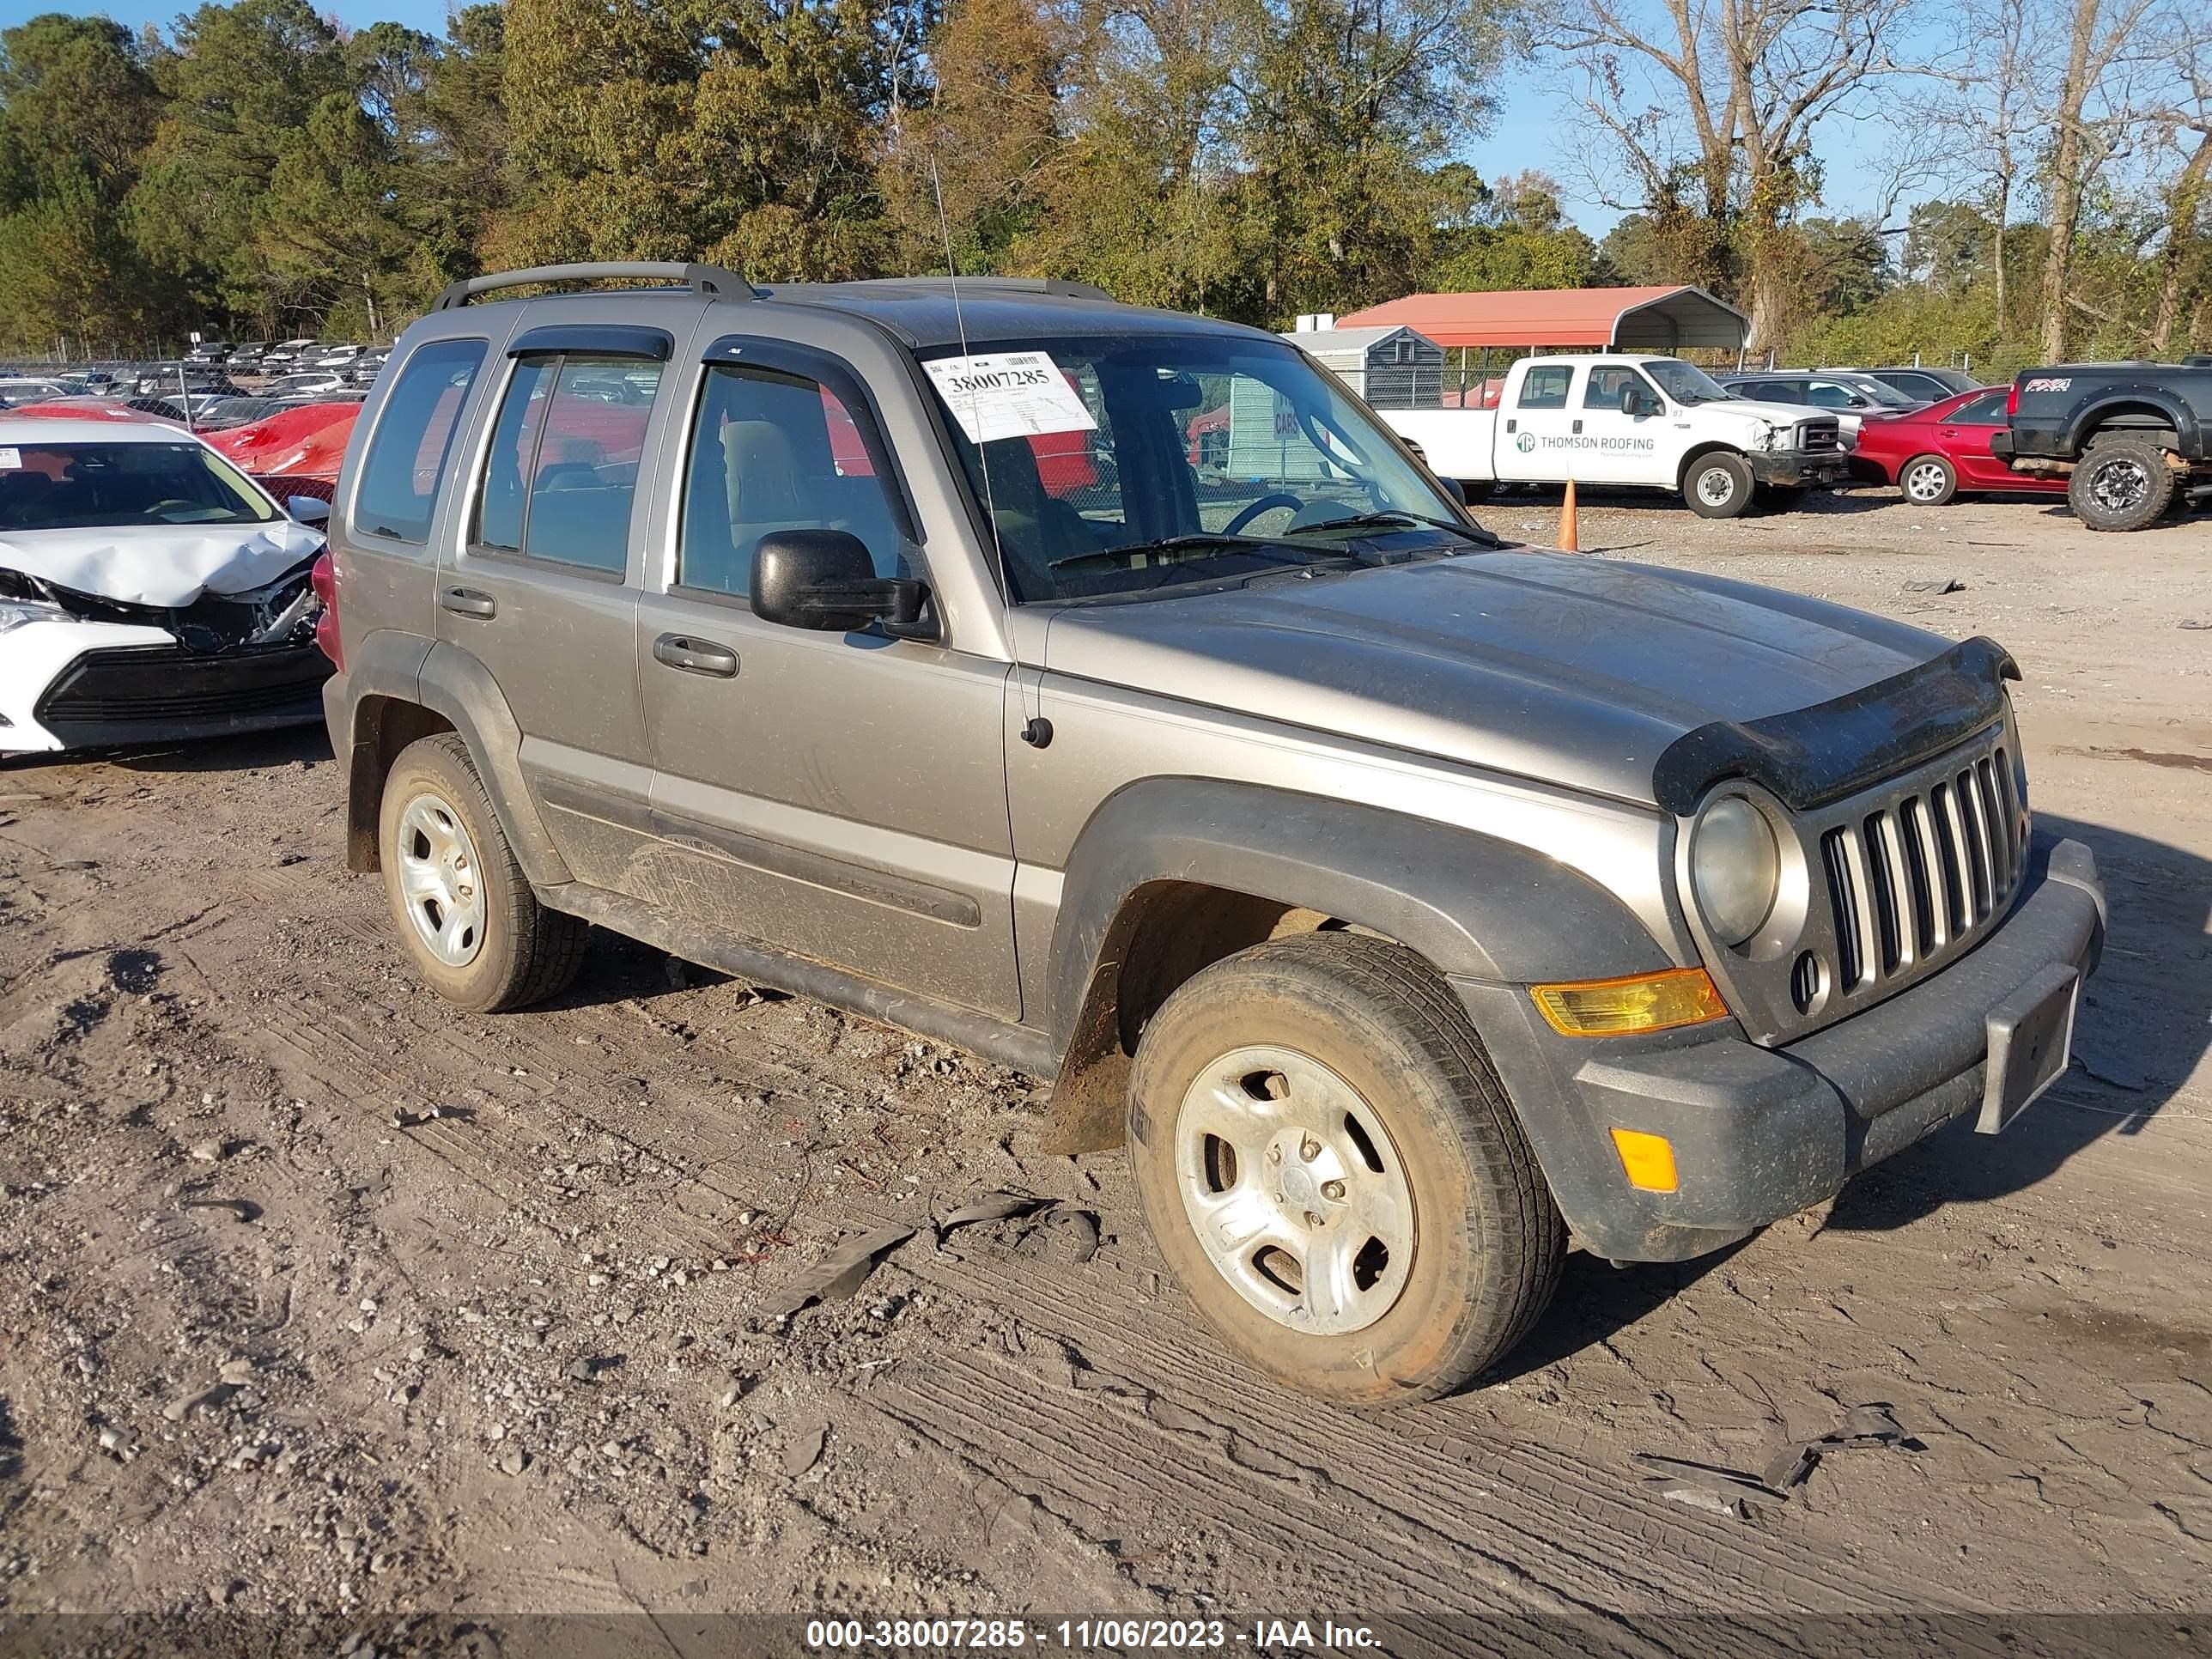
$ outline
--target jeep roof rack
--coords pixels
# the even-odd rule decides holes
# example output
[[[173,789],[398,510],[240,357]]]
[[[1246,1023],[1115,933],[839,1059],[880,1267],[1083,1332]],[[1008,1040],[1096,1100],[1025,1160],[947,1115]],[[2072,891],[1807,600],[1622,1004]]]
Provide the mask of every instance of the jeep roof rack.
[[[743,276],[716,265],[666,261],[623,261],[562,264],[491,274],[454,282],[440,293],[432,308],[434,313],[464,307],[474,296],[505,289],[528,285],[636,278],[659,278],[677,282],[707,298],[757,299],[761,295]]]

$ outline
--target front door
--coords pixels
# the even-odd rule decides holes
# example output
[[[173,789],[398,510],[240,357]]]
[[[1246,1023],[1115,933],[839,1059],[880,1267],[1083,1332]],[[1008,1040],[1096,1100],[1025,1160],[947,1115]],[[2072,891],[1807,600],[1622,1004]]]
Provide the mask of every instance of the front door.
[[[1498,433],[1494,444],[1496,477],[1502,480],[1555,481],[1589,476],[1574,469],[1570,441],[1575,417],[1568,404],[1576,368],[1571,362],[1531,362],[1513,398],[1498,410]]]
[[[439,640],[486,665],[523,734],[520,763],[552,840],[579,880],[617,890],[635,891],[632,857],[643,842],[652,768],[635,675],[637,588],[633,575],[632,526],[639,475],[673,331],[645,327],[533,327],[534,307],[509,345],[489,437],[475,459],[472,496],[453,556],[439,570],[436,594]]]
[[[1674,486],[1675,481],[1674,459],[1680,445],[1670,438],[1674,419],[1655,386],[1634,367],[1623,364],[1595,364],[1589,369],[1579,404],[1579,436],[1585,443],[1577,451],[1577,477],[1611,483]],[[1630,415],[1622,409],[1623,394],[1633,391],[1651,412]]]
[[[764,535],[797,528],[843,529],[868,546],[879,574],[922,575],[911,508],[859,377],[835,356],[789,341],[734,337],[711,344],[684,373],[685,419],[672,549],[641,601],[637,672],[657,769],[651,794],[660,897],[693,921],[1006,1019],[1020,1014],[1012,936],[1013,861],[1003,750],[1009,663],[962,653],[954,643],[893,639],[875,628],[842,635],[780,626],[755,617],[747,605],[753,553]]]

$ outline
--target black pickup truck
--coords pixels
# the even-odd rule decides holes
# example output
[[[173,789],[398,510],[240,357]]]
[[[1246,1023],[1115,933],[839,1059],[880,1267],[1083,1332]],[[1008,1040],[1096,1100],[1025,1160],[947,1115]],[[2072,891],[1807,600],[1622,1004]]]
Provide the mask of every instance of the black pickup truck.
[[[2179,500],[2195,504],[2212,495],[2212,355],[2196,355],[2177,365],[2142,362],[2077,364],[2027,369],[2015,379],[2008,402],[2008,428],[1993,434],[1992,449],[2017,472],[2069,473],[2069,500],[2081,522],[2094,531],[2134,531],[2149,526]]]

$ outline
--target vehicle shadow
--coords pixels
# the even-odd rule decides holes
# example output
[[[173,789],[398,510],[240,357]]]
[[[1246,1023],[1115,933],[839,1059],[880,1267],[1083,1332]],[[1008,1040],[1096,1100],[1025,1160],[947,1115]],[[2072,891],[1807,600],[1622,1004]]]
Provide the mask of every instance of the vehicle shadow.
[[[1986,1201],[2028,1189],[2058,1174],[2070,1159],[2107,1134],[2133,1135],[2181,1090],[2212,1042],[2212,862],[2179,848],[2106,825],[2039,814],[2038,831],[2083,841],[2094,850],[2108,896],[2110,927],[2099,970],[2085,985],[2075,1037],[2075,1065],[2055,1088],[2000,1136],[1978,1135],[1970,1114],[1848,1183],[1817,1229],[1802,1217],[1776,1224],[1804,1230],[1878,1232],[1905,1227],[1948,1206]],[[1485,1381],[1504,1381],[1541,1371],[1638,1322],[1744,1248],[1744,1243],[1689,1262],[1613,1265],[1580,1252],[1568,1257],[1557,1298],[1534,1331]]]
[[[72,750],[57,753],[27,753],[0,759],[0,767],[18,771],[51,770],[90,764],[114,765],[134,771],[163,774],[208,773],[248,770],[295,763],[311,764],[331,760],[334,755],[325,727],[319,722],[270,731],[135,747]]]
[[[1791,500],[1764,498],[1755,501],[1746,517],[1814,516],[1850,516],[1905,505],[1896,489],[1861,481],[1829,489],[1811,489]],[[1689,511],[1680,497],[1665,490],[1577,484],[1577,507],[1656,516],[1679,516]],[[1504,517],[1516,511],[1558,511],[1564,501],[1564,489],[1559,485],[1516,485],[1500,488],[1469,508],[1480,523],[1487,514]]]

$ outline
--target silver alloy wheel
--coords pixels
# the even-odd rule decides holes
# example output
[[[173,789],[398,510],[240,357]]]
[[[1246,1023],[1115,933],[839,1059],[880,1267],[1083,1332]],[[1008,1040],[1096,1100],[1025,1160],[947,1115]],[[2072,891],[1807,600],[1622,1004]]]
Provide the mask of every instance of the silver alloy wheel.
[[[1929,460],[1918,463],[1908,469],[1904,482],[1905,493],[1910,500],[1923,504],[1932,503],[1942,496],[1948,486],[1947,469],[1942,462]]]
[[[1701,471],[1697,481],[1697,489],[1701,499],[1710,505],[1721,506],[1729,502],[1735,492],[1735,480],[1732,472],[1724,466],[1711,466]]]
[[[1381,1318],[1398,1299],[1410,1275],[1418,1244],[1412,1189],[1398,1152],[1380,1117],[1341,1076],[1321,1062],[1286,1048],[1262,1044],[1234,1050],[1200,1072],[1178,1108],[1175,1130],[1177,1179],[1188,1218],[1215,1269],[1255,1308],[1291,1329],[1322,1336],[1355,1333]]]
[[[2091,482],[2091,494],[2100,507],[2118,514],[2130,511],[2141,505],[2149,494],[2152,481],[2147,469],[2134,458],[2122,457],[2096,465]]]
[[[438,960],[450,967],[465,967],[476,957],[483,943],[486,908],[482,874],[475,848],[459,817],[449,803],[435,793],[425,792],[410,799],[398,820],[398,884],[407,913],[419,939]]]

